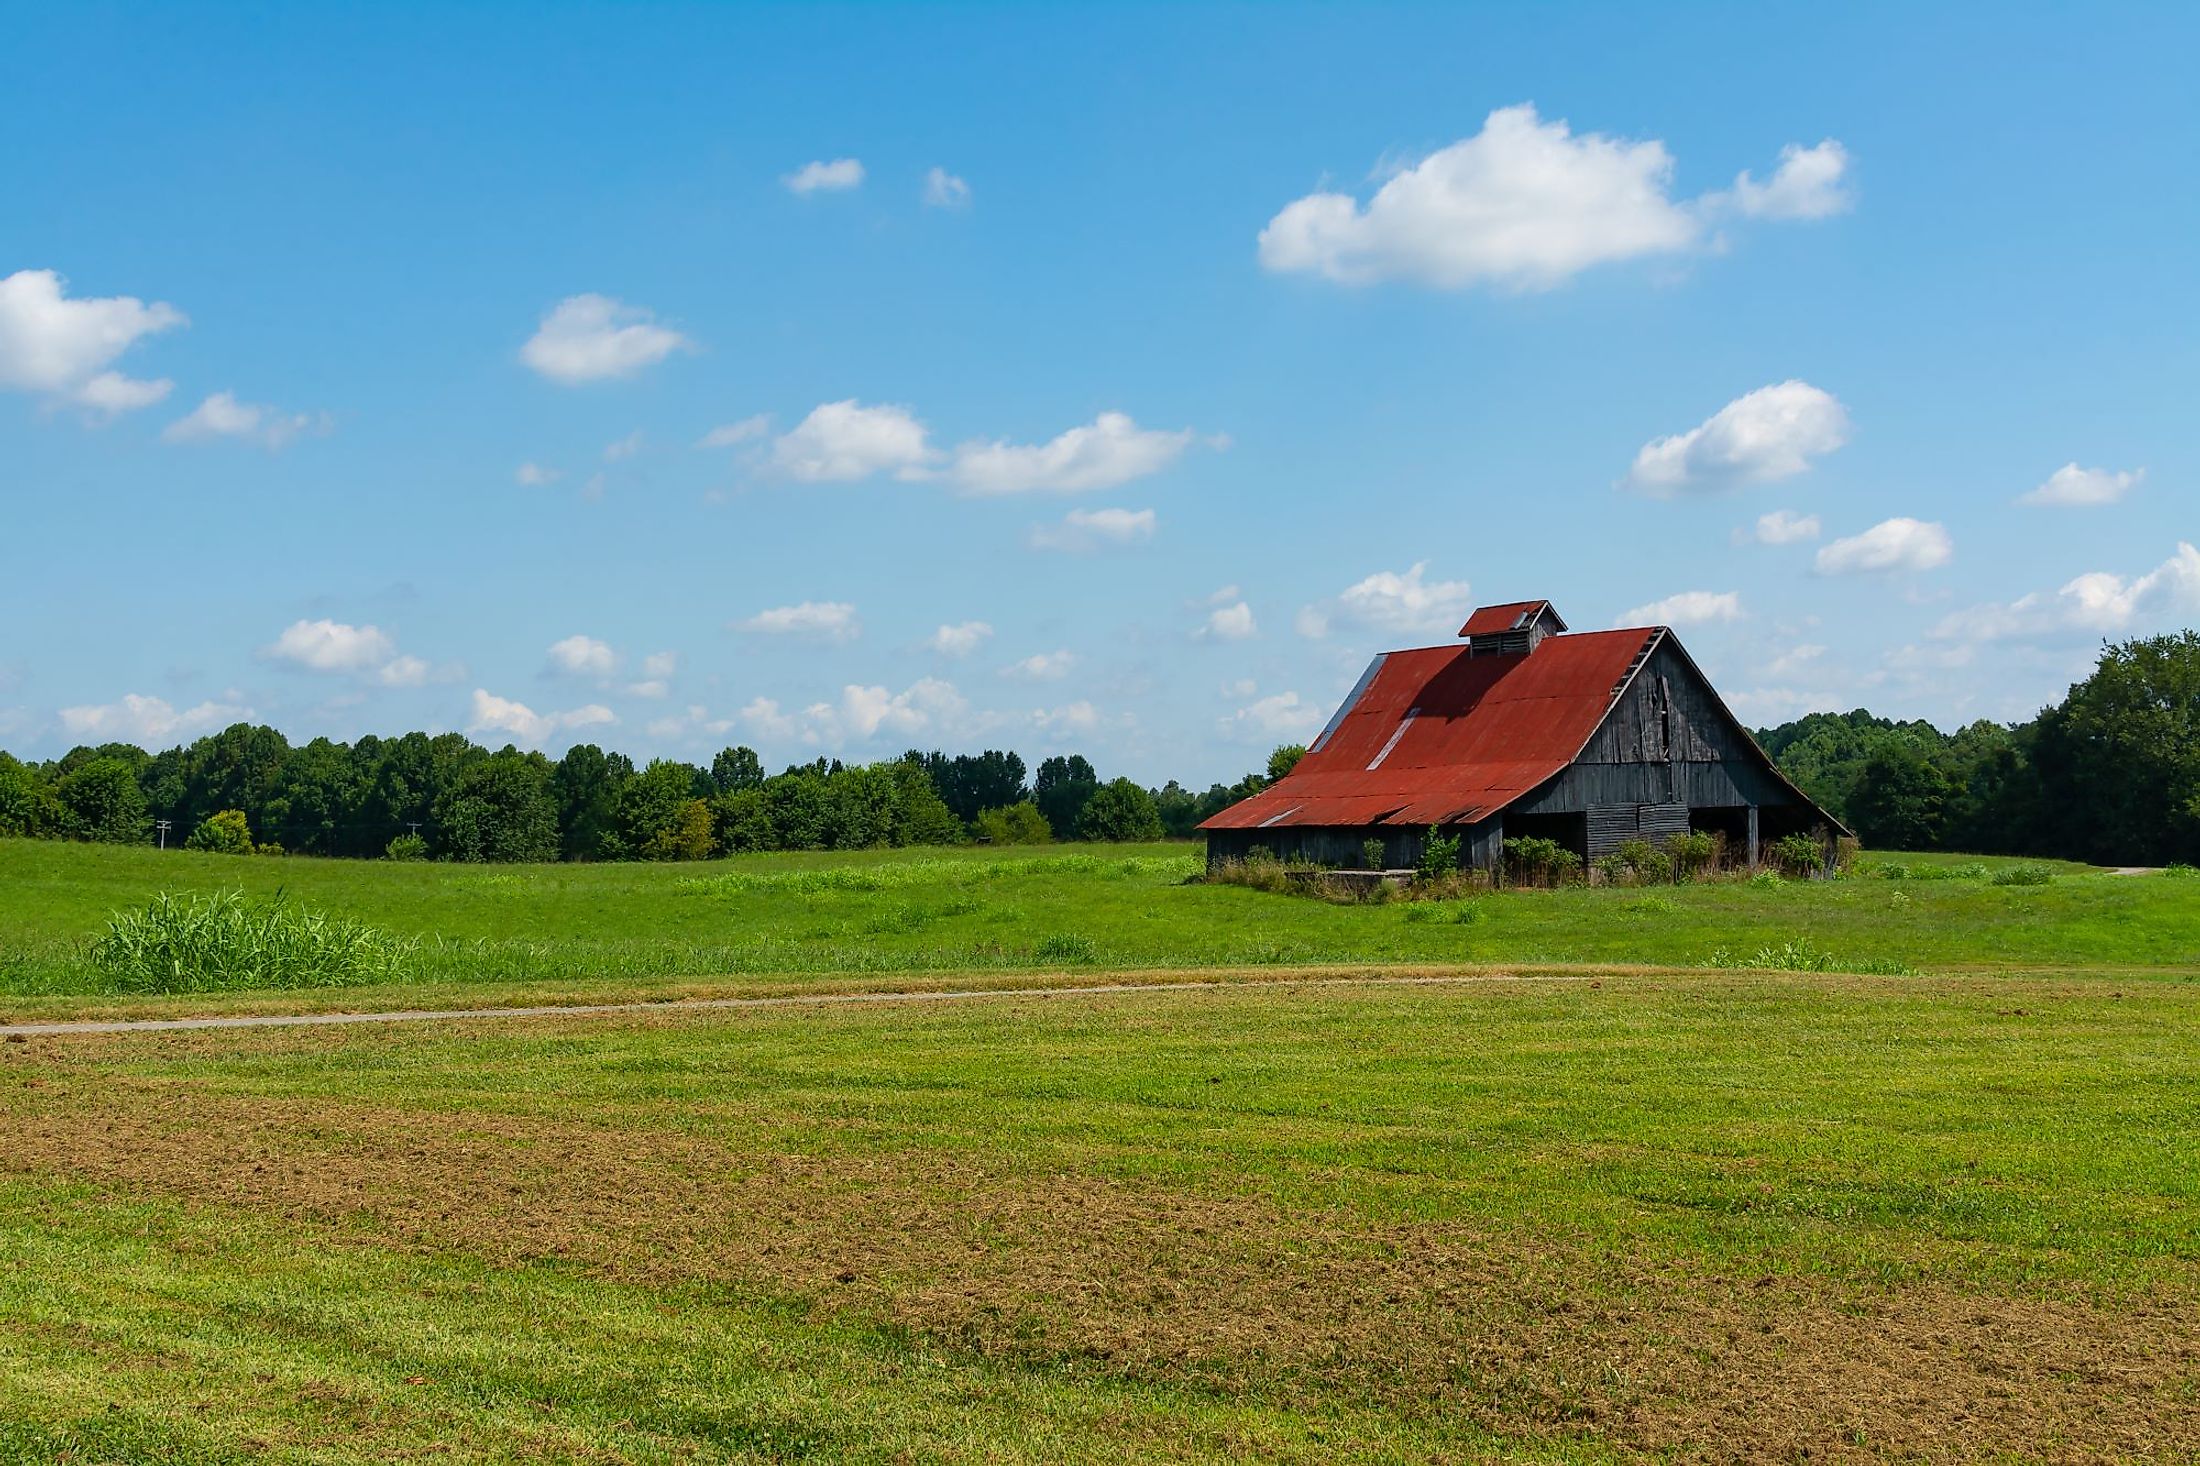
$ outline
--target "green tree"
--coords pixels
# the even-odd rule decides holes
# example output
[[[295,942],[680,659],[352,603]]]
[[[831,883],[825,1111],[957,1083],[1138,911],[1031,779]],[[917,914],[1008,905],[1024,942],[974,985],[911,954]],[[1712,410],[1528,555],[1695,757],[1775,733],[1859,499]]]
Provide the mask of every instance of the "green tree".
[[[557,803],[563,856],[570,861],[615,858],[624,853],[618,822],[619,799],[624,786],[634,775],[632,763],[622,754],[607,754],[593,744],[578,744],[568,749],[553,771],[552,791]]]
[[[1024,760],[1014,752],[987,750],[978,755],[957,755],[951,758],[937,751],[920,756],[913,751],[906,758],[919,761],[931,778],[942,801],[961,821],[973,821],[982,810],[1013,805],[1029,798]]]
[[[1164,830],[1152,796],[1147,790],[1128,778],[1118,778],[1096,788],[1080,812],[1077,830],[1079,837],[1084,840],[1118,842],[1154,840],[1162,837]]]
[[[1271,784],[1287,776],[1307,753],[1307,748],[1300,744],[1287,744],[1278,747],[1270,754],[1266,767],[1266,777]]]
[[[2034,750],[2044,807],[2053,812],[2066,852],[2106,864],[2200,863],[2200,632],[2188,631],[2107,646],[2092,675],[2072,688],[2063,703],[2041,715]]]
[[[1054,756],[1041,763],[1034,780],[1032,798],[1058,838],[1074,838],[1079,827],[1079,819],[1086,803],[1099,787],[1093,767],[1082,755]]]
[[[708,787],[708,778],[690,764],[659,758],[624,783],[619,792],[615,808],[616,829],[621,848],[635,857],[650,859],[680,858],[685,823],[692,817],[685,807]]]
[[[64,833],[68,815],[38,772],[0,751],[0,836],[45,837]]]
[[[976,823],[980,837],[989,843],[1000,845],[1024,845],[1052,843],[1053,834],[1046,820],[1034,804],[1026,800],[1017,803],[979,812]]]
[[[710,779],[715,794],[724,795],[739,790],[755,789],[761,786],[765,777],[759,757],[755,751],[745,746],[722,749],[712,760]]]
[[[1908,748],[1892,743],[1881,746],[1867,760],[1850,797],[1850,820],[1859,837],[1872,848],[1911,851],[1939,849],[1950,791],[1949,779],[1935,765]]]
[[[213,853],[247,855],[252,853],[254,845],[247,817],[239,810],[223,810],[212,814],[195,828],[185,842],[188,849]]]
[[[550,790],[551,766],[543,756],[509,747],[469,764],[434,808],[436,843],[450,859],[471,862],[535,862],[555,860],[559,852],[556,805]]]
[[[714,847],[713,820],[709,803],[705,799],[691,797],[680,803],[670,824],[652,834],[639,852],[645,860],[701,860],[709,857]]]
[[[150,821],[146,800],[130,761],[114,757],[99,757],[83,763],[61,778],[54,793],[65,814],[67,831],[78,838],[109,843],[140,843],[149,837]]]

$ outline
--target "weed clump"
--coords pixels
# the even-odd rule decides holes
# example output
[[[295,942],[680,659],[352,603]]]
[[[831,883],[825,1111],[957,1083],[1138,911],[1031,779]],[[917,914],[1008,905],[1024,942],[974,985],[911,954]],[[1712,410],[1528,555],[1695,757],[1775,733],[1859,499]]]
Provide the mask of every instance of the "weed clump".
[[[1816,973],[1848,973],[1870,975],[1911,976],[1919,975],[1908,965],[1892,959],[1843,959],[1817,946],[1806,937],[1796,937],[1776,945],[1765,945],[1752,952],[1737,954],[1722,948],[1712,954],[1709,964],[1712,968]]]
[[[1069,965],[1088,965],[1098,960],[1097,946],[1089,936],[1073,933],[1053,933],[1040,940],[1033,949],[1033,956],[1036,961]]]
[[[1996,886],[2043,886],[2051,883],[2054,878],[2053,871],[2045,865],[2029,862],[2002,868],[1993,874],[1991,883]]]
[[[180,897],[164,891],[141,909],[116,913],[90,952],[92,963],[120,992],[191,993],[242,989],[328,987],[403,980],[412,972],[419,944],[360,922],[289,904],[280,894],[265,902],[249,903],[239,891]]]

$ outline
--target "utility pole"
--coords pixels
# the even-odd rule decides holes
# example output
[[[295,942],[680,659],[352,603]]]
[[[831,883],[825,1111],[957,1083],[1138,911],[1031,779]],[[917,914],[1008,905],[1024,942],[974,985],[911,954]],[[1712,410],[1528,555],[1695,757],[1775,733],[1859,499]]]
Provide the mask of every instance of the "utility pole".
[[[172,823],[169,819],[157,819],[156,824],[159,840],[159,848],[164,851],[165,847],[165,836]]]
[[[411,834],[416,837],[421,823],[417,821],[407,821],[408,827]]]

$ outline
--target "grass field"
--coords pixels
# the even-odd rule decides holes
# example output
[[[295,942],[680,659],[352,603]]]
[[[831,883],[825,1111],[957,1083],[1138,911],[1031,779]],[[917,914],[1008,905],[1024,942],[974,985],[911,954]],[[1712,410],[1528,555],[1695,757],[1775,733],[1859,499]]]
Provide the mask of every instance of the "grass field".
[[[1699,966],[1800,940],[1840,961],[1935,970],[2200,968],[2200,880],[2117,876],[2065,865],[2046,886],[1998,886],[1980,879],[1510,892],[1456,903],[1345,907],[1231,887],[1185,883],[1200,865],[1189,846],[1076,847],[1036,852],[948,850],[759,856],[697,864],[501,867],[243,858],[49,842],[0,841],[0,997],[21,1012],[54,1011],[110,986],[85,955],[109,915],[165,891],[244,889],[361,920],[423,942],[415,987],[449,998],[584,988],[595,993],[639,980],[1006,973],[1045,969],[1135,970],[1384,964],[1463,965],[1633,964]]]
[[[1227,979],[1201,988],[310,1029],[36,1036],[0,1041],[0,1461],[1030,1461],[2195,1460],[2200,1439],[2200,880],[2060,867],[2045,885],[1938,878],[1531,893],[1360,908],[1200,883],[1184,847],[763,857],[698,865],[482,869],[250,859],[0,841],[0,1019]],[[117,997],[85,955],[108,915],[157,893],[245,887],[421,939],[428,961],[404,986]],[[1904,975],[1753,972],[1710,964],[1796,940]]]
[[[1658,1452],[1719,1459],[2192,1457],[2200,1441],[2200,984],[1987,978],[1849,978],[1706,974],[1408,988],[1293,987],[435,1028],[42,1038],[0,1048],[0,1458],[84,1461],[382,1460],[447,1451],[457,1459],[993,1461],[1195,1459],[1600,1461]]]

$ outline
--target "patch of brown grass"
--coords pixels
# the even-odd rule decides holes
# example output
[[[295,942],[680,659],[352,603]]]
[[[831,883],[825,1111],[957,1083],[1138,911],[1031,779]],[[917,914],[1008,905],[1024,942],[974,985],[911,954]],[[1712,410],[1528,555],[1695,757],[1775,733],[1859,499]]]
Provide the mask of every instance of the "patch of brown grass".
[[[2190,1457],[2200,1450],[2200,1327],[2185,1297],[2110,1309],[2081,1302],[1966,1294],[1941,1285],[1862,1289],[1800,1279],[1717,1277],[1456,1224],[1375,1225],[1344,1210],[1286,1211],[1260,1198],[1196,1192],[931,1152],[841,1157],[530,1116],[436,1116],[398,1107],[210,1094],[189,1080],[144,1079],[70,1065],[0,1090],[0,1169],[286,1218],[344,1245],[461,1250],[503,1265],[559,1258],[629,1285],[715,1284],[892,1322],[1000,1359],[1089,1362],[1122,1374],[1310,1403],[1341,1398],[1472,1419],[1496,1431],[1588,1436],[1626,1448],[1721,1460],[1992,1455]]]

